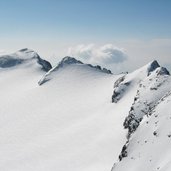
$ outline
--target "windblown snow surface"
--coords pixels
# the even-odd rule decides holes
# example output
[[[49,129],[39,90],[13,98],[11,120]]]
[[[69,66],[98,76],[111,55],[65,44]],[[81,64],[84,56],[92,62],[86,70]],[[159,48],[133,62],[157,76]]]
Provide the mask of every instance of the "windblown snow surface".
[[[171,116],[169,111],[171,99],[170,90],[171,81],[169,73],[165,68],[160,67],[156,60],[139,69],[129,74],[114,75],[108,70],[99,66],[95,66],[89,65],[70,57],[64,57],[59,64],[52,68],[50,64],[38,56],[35,52],[28,49],[23,49],[16,53],[9,55],[0,57],[0,105],[0,170],[5,171],[76,171],[110,171],[141,170],[146,171],[161,170],[163,171],[171,169],[171,147]],[[16,59],[23,62],[8,62],[12,59]],[[4,68],[4,60],[6,64]]]

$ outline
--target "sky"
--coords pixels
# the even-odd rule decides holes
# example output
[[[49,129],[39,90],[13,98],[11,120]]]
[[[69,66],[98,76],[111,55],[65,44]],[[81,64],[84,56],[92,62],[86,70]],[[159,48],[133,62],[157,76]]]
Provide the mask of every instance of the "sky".
[[[9,52],[13,52],[26,47],[35,50],[43,57],[55,64],[64,56],[69,55],[74,56],[88,63],[99,64],[103,66],[108,67],[114,71],[114,72],[129,71],[133,70],[155,59],[157,59],[161,64],[171,69],[171,61],[170,57],[171,53],[171,0],[0,0],[0,54]]]

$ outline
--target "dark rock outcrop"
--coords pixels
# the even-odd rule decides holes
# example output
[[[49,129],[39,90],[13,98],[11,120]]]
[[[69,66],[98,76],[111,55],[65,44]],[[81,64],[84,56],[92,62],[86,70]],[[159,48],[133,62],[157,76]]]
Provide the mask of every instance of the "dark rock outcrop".
[[[127,148],[129,141],[126,142],[126,143],[122,148],[121,152],[119,156],[119,161],[120,161],[125,157],[127,157],[128,153],[127,152]]]
[[[123,97],[124,93],[127,89],[131,83],[132,82],[124,82],[125,78],[125,75],[121,77],[114,83],[114,89],[112,97],[112,103],[116,103]]]
[[[152,61],[149,65],[147,69],[148,75],[147,73],[148,77],[151,73],[152,72],[158,68],[159,66],[160,68],[160,66],[156,60]]]
[[[163,67],[161,67],[156,71],[157,75],[170,75],[169,71],[165,68]]]
[[[41,65],[43,70],[47,72],[48,71],[52,68],[51,63],[50,65],[50,61],[49,63],[48,61],[41,58],[40,57],[39,55],[37,58],[38,65],[39,63]]]

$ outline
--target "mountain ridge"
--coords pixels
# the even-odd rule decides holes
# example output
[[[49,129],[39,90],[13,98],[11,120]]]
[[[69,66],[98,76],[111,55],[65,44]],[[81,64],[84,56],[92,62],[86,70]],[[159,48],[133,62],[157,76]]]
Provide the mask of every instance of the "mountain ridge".
[[[134,134],[136,134],[136,131],[139,127],[144,117],[148,117],[150,118],[155,107],[156,108],[160,103],[158,102],[163,101],[163,100],[166,95],[171,91],[170,85],[171,83],[171,79],[169,71],[165,68],[160,66],[157,61],[153,61],[138,70],[138,72],[146,71],[147,75],[148,76],[142,77],[138,77],[138,87],[135,89],[137,90],[136,94],[134,98],[134,101],[131,107],[128,115],[125,119],[123,125],[125,129],[128,129],[127,140],[121,151],[121,153],[119,156],[119,161],[121,162],[116,163],[112,169],[112,171],[119,170],[116,168],[120,168],[120,164],[122,167],[122,160],[125,161],[124,158],[127,158],[130,154],[129,147],[131,143],[132,135],[134,138]],[[114,93],[112,97],[112,102],[117,103],[120,99],[124,97],[119,94],[124,93],[127,91],[129,85],[134,80],[129,80],[129,84],[128,85],[128,81],[126,77],[130,77],[129,76],[125,75],[123,79],[122,76],[118,82],[117,80],[117,83],[114,88],[115,88]]]
[[[44,171],[48,170],[55,171],[60,169],[60,171],[72,170],[77,171],[84,170],[89,171],[96,170],[100,171],[111,170],[112,165],[114,164],[112,171],[135,171],[154,170],[168,171],[171,167],[170,163],[171,153],[170,139],[171,135],[170,124],[170,116],[171,97],[170,93],[171,77],[169,71],[163,67],[155,60],[132,72],[119,74],[120,75],[111,74],[109,70],[89,64],[85,64],[78,60],[72,57],[65,57],[56,65],[46,72],[42,68],[41,61],[35,51],[26,48],[19,51],[13,54],[12,59],[22,59],[21,64],[17,63],[0,69],[0,86],[1,92],[0,101],[1,105],[0,112],[1,119],[0,140],[0,170],[13,171],[23,170],[28,171]],[[42,81],[43,87],[36,83]]]
[[[50,80],[52,78],[48,78],[51,74],[59,70],[69,66],[72,65],[78,65],[89,68],[96,70],[98,72],[102,72],[107,74],[111,74],[113,73],[109,70],[98,65],[94,66],[90,64],[85,64],[79,60],[75,59],[77,58],[67,56],[63,58],[62,59],[59,63],[46,73],[38,83],[40,85],[41,85]]]

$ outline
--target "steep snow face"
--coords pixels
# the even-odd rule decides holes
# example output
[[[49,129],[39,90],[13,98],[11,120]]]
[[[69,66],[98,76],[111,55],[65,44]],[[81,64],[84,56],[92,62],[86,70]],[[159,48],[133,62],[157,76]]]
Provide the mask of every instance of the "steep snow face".
[[[54,67],[45,74],[39,82],[39,85],[41,85],[46,82],[52,79],[54,74],[54,71],[57,71],[64,68],[69,66],[70,67],[72,65],[78,66],[81,65],[81,68],[85,68],[85,67],[89,70],[90,67],[90,70],[96,70],[100,72],[102,72],[108,74],[112,74],[111,71],[105,68],[101,68],[99,65],[95,66],[94,66],[90,64],[85,64],[78,60],[72,57],[67,56],[65,57]]]
[[[131,134],[136,131],[137,128],[145,115],[149,116],[149,113],[151,110],[155,105],[170,89],[170,82],[171,78],[169,73],[166,68],[160,67],[156,60],[154,61],[134,72],[130,74],[125,75],[121,77],[115,82],[114,87],[114,92],[112,98],[112,102],[117,103],[123,98],[125,98],[125,94],[129,92],[130,91],[134,91],[135,95],[133,104],[130,107],[130,111],[123,124],[124,128],[128,129],[127,139],[128,139],[124,146],[123,147],[119,156],[119,160],[121,160],[128,155],[127,148]]]
[[[134,103],[132,105],[128,116],[125,120],[124,125],[125,128],[129,128],[128,129],[129,134],[130,134],[135,131],[142,119],[144,115],[148,115],[149,111],[153,108],[157,101],[161,98],[167,93],[170,88],[170,78],[171,80],[169,73],[166,69],[162,67],[158,67],[157,69],[152,72],[151,73],[150,75],[142,80],[141,81],[138,86],[136,95],[134,99]]]
[[[13,54],[0,56],[0,68],[3,68],[16,67],[20,66],[20,64],[32,63],[32,65],[36,65],[36,63],[38,67],[44,69],[42,70],[47,71],[51,69],[52,68],[51,64],[47,61],[42,59],[37,53],[32,50],[25,48],[26,49],[22,49]]]
[[[128,156],[125,158],[118,164],[114,166],[113,171],[125,171],[123,170],[132,171],[153,171],[157,170],[162,171],[170,171],[171,169],[171,126],[170,128],[171,122],[171,115],[170,111],[171,107],[171,94],[169,91],[164,97],[160,99],[154,108],[150,113],[151,117],[145,117],[136,131],[131,137],[129,141],[129,145],[127,146],[127,150]],[[170,83],[168,84],[171,84],[171,80]]]

